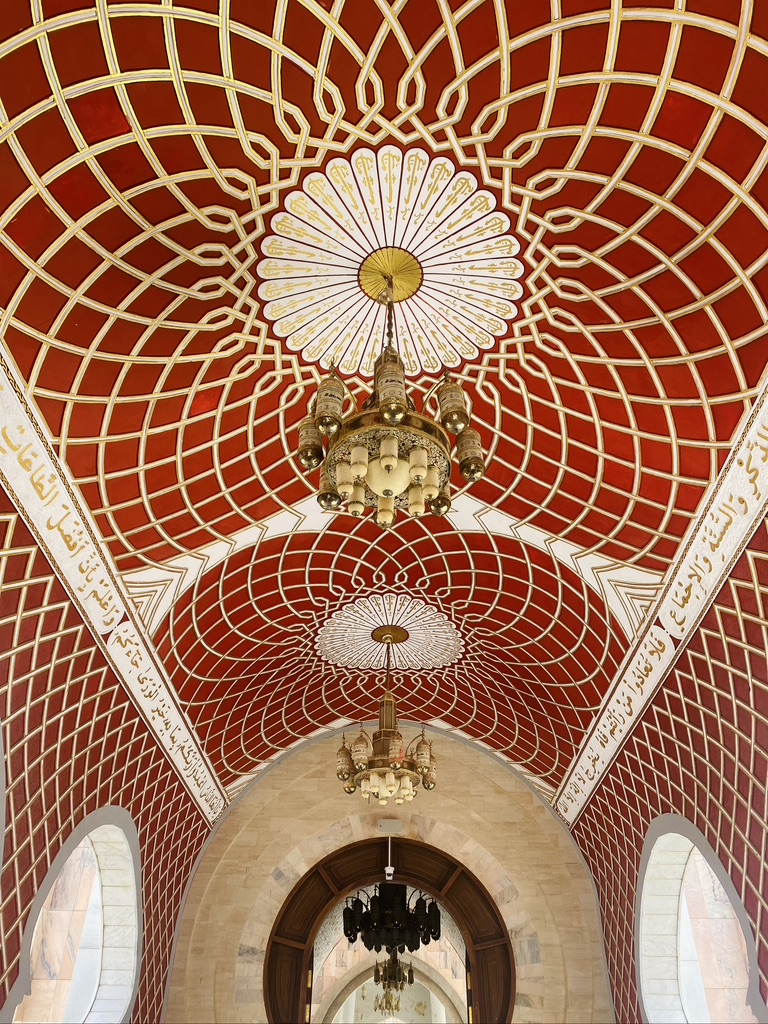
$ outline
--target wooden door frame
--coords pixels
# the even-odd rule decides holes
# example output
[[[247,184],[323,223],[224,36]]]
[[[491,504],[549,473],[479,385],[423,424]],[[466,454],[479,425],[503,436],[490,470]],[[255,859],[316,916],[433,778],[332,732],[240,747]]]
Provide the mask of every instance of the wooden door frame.
[[[384,868],[387,863],[387,838],[375,838],[344,847],[315,864],[295,886],[279,911],[267,944],[264,969],[264,1000],[269,1024],[294,1024],[306,1021],[309,1007],[307,977],[316,934],[330,907],[358,889],[384,881]],[[420,842],[399,837],[392,842],[392,858],[396,880],[429,893],[443,905],[461,931],[466,944],[472,979],[472,1017],[475,1022],[506,1024],[511,1021],[515,995],[515,966],[509,934],[496,903],[472,872],[446,852]]]

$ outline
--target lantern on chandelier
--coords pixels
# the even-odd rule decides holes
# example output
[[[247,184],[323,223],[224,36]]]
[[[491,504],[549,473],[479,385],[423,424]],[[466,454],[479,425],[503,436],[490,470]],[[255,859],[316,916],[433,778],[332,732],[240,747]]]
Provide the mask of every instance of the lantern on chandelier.
[[[471,484],[483,477],[485,466],[480,436],[469,424],[467,402],[460,384],[446,371],[442,382],[435,386],[440,421],[417,411],[407,389],[403,363],[394,343],[394,279],[386,277],[387,286],[379,299],[387,308],[386,337],[374,367],[373,391],[358,411],[355,399],[332,365],[330,373],[320,381],[308,415],[299,425],[298,463],[308,472],[322,466],[317,500],[325,511],[339,511],[345,503],[347,512],[360,518],[368,508],[374,509],[374,519],[384,530],[392,527],[400,509],[415,519],[428,512],[441,516],[451,509],[450,482],[452,463],[452,434],[456,436],[456,457],[462,477]],[[350,400],[345,414],[345,398]]]
[[[391,648],[393,644],[405,642],[410,634],[398,625],[385,625],[375,628],[371,635],[374,641],[386,644],[386,672],[384,693],[380,701],[379,726],[372,737],[361,727],[358,735],[348,746],[345,735],[336,756],[337,777],[343,784],[344,791],[351,794],[358,789],[367,803],[373,798],[382,806],[386,806],[390,798],[398,805],[414,800],[420,784],[426,790],[434,789],[436,784],[436,760],[431,743],[424,734],[424,730],[405,747],[402,735],[398,729],[396,703],[390,689]]]

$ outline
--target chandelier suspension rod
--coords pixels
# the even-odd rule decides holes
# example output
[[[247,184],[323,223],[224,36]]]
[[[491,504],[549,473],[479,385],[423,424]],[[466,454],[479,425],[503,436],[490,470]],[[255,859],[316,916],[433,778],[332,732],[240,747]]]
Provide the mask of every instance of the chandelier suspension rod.
[[[397,343],[393,344],[394,326],[394,284],[392,275],[386,277],[387,286],[384,293],[386,297],[386,307],[387,311],[386,318],[386,337],[383,349],[387,350],[393,347],[399,355]]]
[[[451,510],[451,477],[454,458],[451,435],[455,435],[455,458],[462,476],[467,483],[478,482],[486,472],[481,436],[471,425],[467,399],[460,383],[446,371],[441,380],[429,387],[420,413],[409,392],[420,389],[421,383],[409,389],[405,370],[414,370],[410,356],[407,368],[399,351],[401,337],[406,351],[411,343],[405,327],[400,335],[395,328],[395,302],[406,298],[395,260],[388,275],[377,270],[376,289],[369,297],[386,307],[385,323],[373,367],[373,387],[359,410],[351,390],[332,364],[329,374],[319,380],[316,395],[299,427],[298,463],[307,471],[323,465],[317,499],[323,511],[334,512],[346,504],[346,512],[357,518],[374,508],[374,520],[381,529],[393,528],[400,510],[416,520],[428,512],[442,517]],[[365,343],[366,364],[374,357],[375,338],[371,336],[371,351]],[[424,403],[432,407],[435,393],[438,407],[429,413]],[[397,300],[393,283],[398,278]],[[373,319],[381,327],[379,313]]]

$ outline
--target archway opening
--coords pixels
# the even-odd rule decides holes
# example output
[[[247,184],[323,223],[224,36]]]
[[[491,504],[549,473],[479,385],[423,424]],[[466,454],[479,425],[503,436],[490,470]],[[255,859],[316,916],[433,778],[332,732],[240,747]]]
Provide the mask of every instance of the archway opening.
[[[315,937],[328,909],[351,891],[381,882],[388,859],[387,844],[382,840],[368,840],[340,850],[316,864],[294,887],[277,917],[267,946],[264,969],[264,994],[268,1020],[306,1020],[308,1004],[311,999],[310,968]],[[421,889],[445,906],[459,927],[465,942],[472,981],[472,1002],[475,1020],[504,1022],[511,1020],[515,995],[515,971],[510,937],[497,906],[477,879],[466,867],[443,851],[412,840],[399,839],[392,847],[391,859],[397,881]]]
[[[138,842],[134,826],[128,815],[116,808],[104,808],[81,823],[55,859],[33,905],[24,939],[19,977],[5,1005],[3,1019],[19,1024],[51,1024],[55,1022],[101,1024],[128,1020],[136,993],[140,958],[140,927]],[[112,821],[124,821],[126,830]]]
[[[647,1024],[736,1024],[766,1020],[765,1006],[757,995],[756,979],[751,976],[756,959],[754,940],[746,924],[746,915],[734,887],[703,835],[681,819],[674,819],[663,832],[660,827],[648,838],[649,850],[644,854],[639,893],[639,937],[638,969],[641,1004]]]
[[[366,949],[362,941],[350,943],[343,933],[342,915],[345,899],[333,906],[325,916],[315,935],[312,957],[312,992],[310,1020],[319,1024],[333,1024],[351,1013],[356,1021],[365,1020],[383,990],[375,981],[375,965],[385,960],[385,954]],[[399,957],[405,968],[413,967],[416,985],[403,990],[394,1015],[408,1024],[412,1021],[418,1024],[456,1024],[467,1019],[467,949],[460,930],[445,906],[441,905],[441,936],[413,952],[407,951]],[[370,898],[376,887],[368,886],[361,890]],[[410,903],[417,891],[409,886],[407,890]],[[374,1019],[384,1021],[387,1017],[376,1011]]]

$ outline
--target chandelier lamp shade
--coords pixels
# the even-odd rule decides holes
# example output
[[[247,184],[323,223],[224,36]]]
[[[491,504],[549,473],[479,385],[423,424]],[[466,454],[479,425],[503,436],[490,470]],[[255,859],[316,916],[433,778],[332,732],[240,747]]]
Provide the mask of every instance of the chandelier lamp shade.
[[[450,481],[453,459],[451,434],[456,436],[456,457],[462,477],[470,484],[482,478],[486,469],[479,433],[470,426],[466,399],[460,384],[446,372],[442,381],[427,393],[426,400],[436,391],[439,412],[437,420],[417,410],[406,386],[404,365],[394,342],[394,305],[396,292],[392,276],[385,277],[386,286],[379,298],[387,307],[386,337],[374,366],[373,391],[360,408],[334,367],[319,383],[307,417],[299,425],[298,461],[306,472],[321,467],[318,502],[325,511],[334,512],[346,507],[347,512],[359,518],[370,508],[379,527],[392,528],[400,511],[416,519],[428,512],[441,516],[451,510]]]
[[[409,634],[399,626],[385,625],[373,630],[372,639],[387,644],[385,691],[380,701],[379,726],[372,737],[361,727],[358,736],[348,745],[344,736],[336,757],[337,776],[343,785],[344,791],[351,794],[359,789],[367,804],[373,799],[385,807],[391,798],[398,805],[411,802],[417,794],[419,785],[428,790],[434,789],[436,782],[436,758],[423,730],[406,747],[398,727],[396,704],[390,689],[391,644],[405,641]]]

